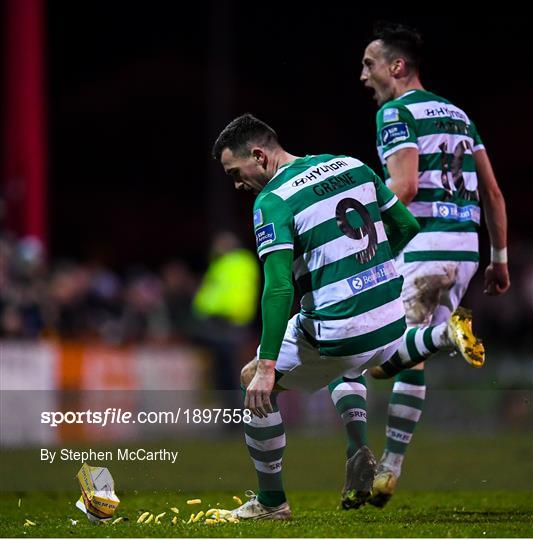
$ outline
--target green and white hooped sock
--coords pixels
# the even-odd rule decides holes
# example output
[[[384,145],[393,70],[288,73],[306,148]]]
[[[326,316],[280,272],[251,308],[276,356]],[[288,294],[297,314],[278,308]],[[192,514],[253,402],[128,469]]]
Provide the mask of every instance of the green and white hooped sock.
[[[364,377],[361,376],[355,379],[351,379],[344,377],[336,380],[327,386],[336,409],[344,423],[348,439],[347,453],[347,459],[355,454],[360,447],[367,444],[367,427],[366,382]]]
[[[410,368],[422,362],[440,349],[446,349],[450,347],[450,342],[447,333],[447,321],[436,326],[417,327],[407,329],[404,334],[403,339],[398,349],[390,359],[381,365],[386,374],[392,377],[403,370]]]
[[[424,370],[415,370],[411,369],[400,372],[395,380],[388,409],[388,421],[386,429],[386,445],[384,454],[380,462],[380,468],[391,470],[398,478],[400,474],[404,457],[416,426],[421,416],[426,391]]]
[[[286,444],[285,431],[277,401],[277,394],[272,393],[270,399],[274,412],[269,414],[264,418],[259,418],[253,414],[251,422],[245,425],[245,438],[247,447],[255,467],[259,483],[258,501],[265,506],[272,507],[278,506],[286,501],[282,480],[282,457]]]

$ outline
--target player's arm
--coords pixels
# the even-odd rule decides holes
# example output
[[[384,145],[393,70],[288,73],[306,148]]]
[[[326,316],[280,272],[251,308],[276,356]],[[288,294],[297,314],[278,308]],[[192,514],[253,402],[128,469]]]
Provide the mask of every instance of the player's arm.
[[[377,199],[388,240],[393,256],[396,257],[399,253],[419,231],[420,227],[416,219],[401,201],[398,196],[391,191],[384,183],[379,176],[373,173]]]
[[[398,197],[403,204],[408,205],[416,195],[418,188],[418,174],[419,160],[417,130],[416,122],[411,112],[404,106],[396,104],[387,104],[378,111],[376,118],[378,133],[378,142],[390,177],[387,181],[387,185]]]
[[[420,226],[415,218],[411,213],[399,199],[393,205],[382,213],[382,219],[386,226],[387,235],[393,256],[396,257],[411,240],[420,230]]]
[[[507,262],[507,218],[504,197],[499,187],[489,158],[486,150],[482,148],[474,152],[474,157],[479,184],[479,190],[491,244],[491,262],[485,272],[485,292],[490,295],[499,295],[504,293],[510,288],[510,281]]]
[[[386,161],[388,170],[390,175],[390,179],[388,186],[397,196],[401,202],[405,205],[409,204],[416,195],[418,188],[418,174],[419,156],[417,148],[408,147],[400,149],[389,156]]]
[[[266,416],[272,409],[269,397],[275,382],[275,365],[281,347],[294,297],[294,290],[292,280],[292,273],[293,251],[288,249],[282,249],[266,254],[264,262],[264,287],[261,304],[262,316],[262,335],[260,345],[258,363],[256,373],[248,387],[245,399],[245,407],[250,409],[260,417]]]

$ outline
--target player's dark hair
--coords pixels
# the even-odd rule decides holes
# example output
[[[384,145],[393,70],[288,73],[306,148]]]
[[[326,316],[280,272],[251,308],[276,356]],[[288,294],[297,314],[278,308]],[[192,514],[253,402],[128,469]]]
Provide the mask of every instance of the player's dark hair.
[[[229,148],[235,156],[244,157],[249,156],[250,150],[250,144],[254,144],[269,147],[279,144],[277,134],[270,126],[248,113],[236,118],[229,123],[220,134],[213,145],[212,154],[215,159],[219,160],[224,149]]]
[[[384,50],[385,58],[390,62],[399,57],[404,58],[408,69],[412,69],[419,70],[422,59],[423,41],[421,35],[417,30],[401,24],[384,21],[379,21],[374,26],[372,40],[381,40],[384,45]]]

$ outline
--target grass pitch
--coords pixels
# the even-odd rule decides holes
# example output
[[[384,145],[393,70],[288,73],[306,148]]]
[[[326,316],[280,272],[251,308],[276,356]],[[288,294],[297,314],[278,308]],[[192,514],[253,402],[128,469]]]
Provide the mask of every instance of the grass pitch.
[[[210,525],[203,523],[185,525],[192,511],[206,510],[209,506],[231,508],[235,506],[231,493],[189,494],[163,493],[121,493],[122,502],[117,515],[129,519],[114,525],[91,524],[74,505],[77,496],[75,492],[58,495],[33,493],[29,494],[3,494],[0,498],[2,509],[1,535],[8,537],[251,537],[516,537],[529,537],[532,531],[533,513],[530,501],[533,493],[523,492],[512,493],[506,492],[399,492],[383,511],[367,505],[359,510],[341,511],[338,504],[338,492],[317,492],[292,492],[290,498],[294,519],[286,522],[265,521]],[[155,514],[166,512],[161,524],[137,524],[136,520],[145,510]],[[180,509],[177,525],[171,525],[171,519],[175,515],[170,508],[176,506]],[[186,499],[201,496],[201,505],[187,506]],[[25,519],[29,519],[37,525],[24,527]],[[78,520],[76,525],[70,520]]]
[[[0,493],[0,536],[15,537],[337,537],[530,537],[533,531],[533,512],[531,482],[533,475],[533,447],[528,433],[507,433],[461,436],[420,430],[415,445],[411,448],[397,493],[383,511],[367,505],[359,510],[344,511],[339,508],[339,496],[344,474],[344,442],[342,436],[308,437],[291,433],[284,461],[285,483],[294,518],[288,522],[241,522],[237,524],[185,524],[191,513],[216,507],[231,509],[237,506],[232,496],[237,495],[245,501],[244,490],[256,487],[255,474],[240,435],[236,439],[180,442],[180,461],[174,466],[123,463],[118,462],[104,463],[113,474],[121,502],[116,514],[128,519],[115,525],[93,524],[74,505],[80,494],[75,477],[80,464],[68,463],[56,468],[46,464],[34,470],[31,465],[38,461],[37,449],[3,452],[0,467],[0,481],[5,490]],[[22,491],[5,491],[10,479],[31,473],[35,476],[33,488]],[[137,518],[146,510],[155,515],[166,512],[161,524],[136,524]],[[382,440],[371,434],[371,444],[376,451],[382,447]],[[172,506],[179,509],[177,524],[172,526]],[[196,498],[203,499],[200,505],[188,506],[185,501]],[[57,485],[57,491],[46,491],[38,486]],[[24,527],[26,518],[37,524]]]

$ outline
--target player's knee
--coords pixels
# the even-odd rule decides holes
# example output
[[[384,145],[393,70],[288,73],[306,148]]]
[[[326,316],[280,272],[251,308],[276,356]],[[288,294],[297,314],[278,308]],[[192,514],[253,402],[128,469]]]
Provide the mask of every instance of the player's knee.
[[[257,360],[255,357],[252,361],[247,364],[242,368],[240,377],[241,385],[247,387],[250,383],[255,374],[257,367]]]

